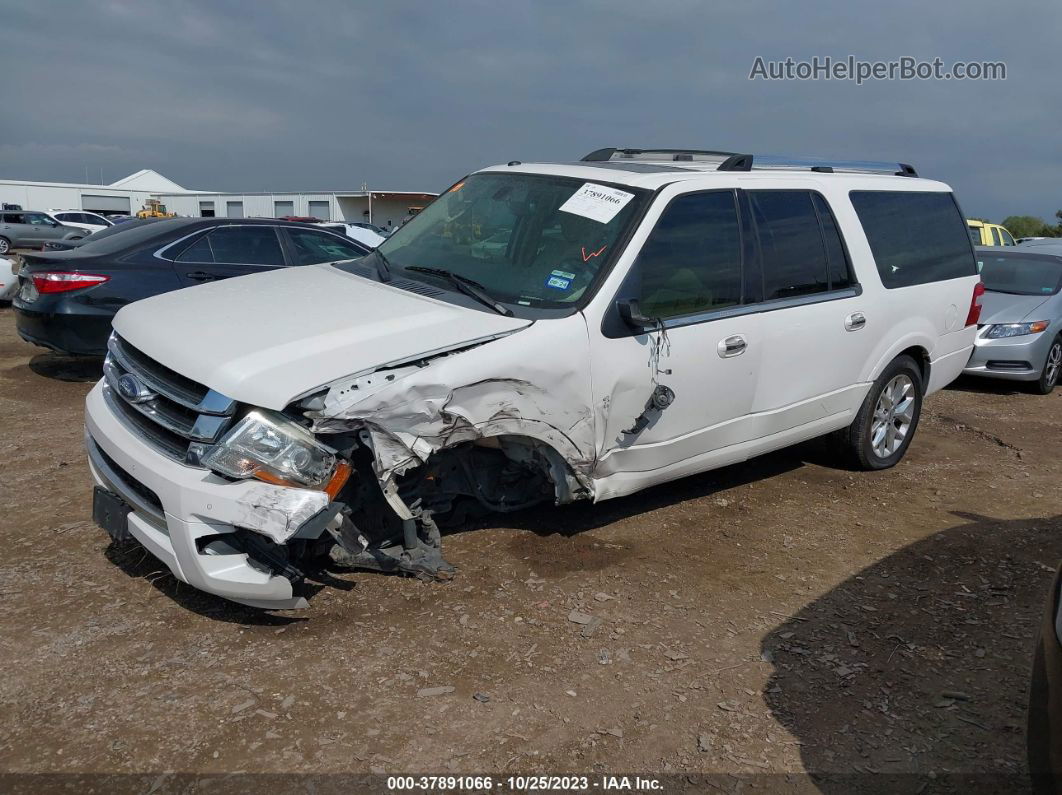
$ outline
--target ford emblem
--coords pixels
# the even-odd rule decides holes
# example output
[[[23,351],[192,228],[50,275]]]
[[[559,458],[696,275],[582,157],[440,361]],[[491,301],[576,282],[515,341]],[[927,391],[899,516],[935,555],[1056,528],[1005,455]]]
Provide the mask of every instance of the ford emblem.
[[[132,403],[142,403],[153,399],[158,396],[145,387],[136,376],[127,373],[119,377],[117,384],[117,390],[124,399]]]

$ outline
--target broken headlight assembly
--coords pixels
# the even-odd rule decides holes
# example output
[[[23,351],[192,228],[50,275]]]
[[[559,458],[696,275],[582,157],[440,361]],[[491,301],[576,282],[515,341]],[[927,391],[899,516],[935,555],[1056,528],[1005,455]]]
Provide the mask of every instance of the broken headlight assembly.
[[[272,484],[323,490],[334,496],[350,474],[350,465],[338,459],[332,450],[319,443],[310,432],[276,412],[254,409],[241,419],[201,461],[214,472],[236,479],[256,478]]]

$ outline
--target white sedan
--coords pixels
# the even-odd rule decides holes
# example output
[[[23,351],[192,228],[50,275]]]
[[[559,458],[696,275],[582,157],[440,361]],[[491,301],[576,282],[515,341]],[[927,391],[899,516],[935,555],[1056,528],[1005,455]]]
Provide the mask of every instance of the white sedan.
[[[375,248],[387,238],[371,230],[364,224],[341,222],[320,222],[313,225],[322,227],[334,232],[344,235],[371,248]]]
[[[111,227],[114,223],[99,214],[78,210],[51,210],[49,214],[63,225],[83,229],[90,232],[94,232]]]

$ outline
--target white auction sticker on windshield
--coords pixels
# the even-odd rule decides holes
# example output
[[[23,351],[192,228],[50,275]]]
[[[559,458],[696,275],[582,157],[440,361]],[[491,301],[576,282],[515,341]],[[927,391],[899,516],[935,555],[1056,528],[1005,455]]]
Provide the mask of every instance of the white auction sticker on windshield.
[[[634,194],[613,188],[593,183],[584,183],[558,210],[582,216],[604,224],[608,223],[634,198]]]

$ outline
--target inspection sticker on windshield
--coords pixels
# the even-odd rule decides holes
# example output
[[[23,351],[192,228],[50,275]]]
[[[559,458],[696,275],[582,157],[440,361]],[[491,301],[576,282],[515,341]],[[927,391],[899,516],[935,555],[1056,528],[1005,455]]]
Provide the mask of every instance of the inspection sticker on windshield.
[[[593,183],[584,183],[566,202],[559,207],[560,211],[582,216],[606,225],[634,198],[634,194],[613,188]]]
[[[546,286],[552,288],[566,290],[570,287],[571,283],[575,278],[575,274],[559,270],[553,270],[546,281]]]

